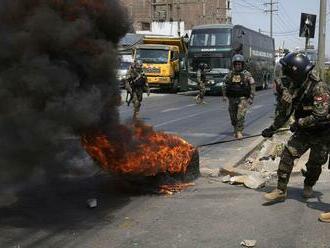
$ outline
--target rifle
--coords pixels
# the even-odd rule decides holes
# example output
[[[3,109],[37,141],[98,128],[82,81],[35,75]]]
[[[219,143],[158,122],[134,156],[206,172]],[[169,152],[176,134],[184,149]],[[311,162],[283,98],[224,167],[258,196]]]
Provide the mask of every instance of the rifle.
[[[126,94],[126,100],[127,106],[129,106],[132,99],[132,95],[127,89]]]
[[[127,79],[127,82],[125,83],[126,87],[125,85],[126,89],[126,100],[127,106],[129,106],[132,100],[133,96],[133,89],[130,82],[130,79]],[[129,86],[129,88],[127,87]],[[127,85],[128,83],[128,86]]]

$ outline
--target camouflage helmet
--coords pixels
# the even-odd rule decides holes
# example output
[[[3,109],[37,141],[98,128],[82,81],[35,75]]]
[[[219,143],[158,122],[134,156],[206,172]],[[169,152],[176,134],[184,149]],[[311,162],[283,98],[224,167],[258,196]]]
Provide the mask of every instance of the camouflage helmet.
[[[281,59],[280,58],[280,63],[282,66],[283,70],[283,74],[287,76],[295,81],[299,83],[301,83],[306,79],[308,74],[314,67],[314,66],[310,61],[307,56],[302,53],[296,52],[293,52],[289,53]]]
[[[136,60],[134,63],[134,67],[140,69],[143,67],[143,62],[140,60]]]
[[[243,55],[239,54],[235,54],[232,58],[232,63],[234,64],[236,62],[242,62],[244,65],[244,59]]]

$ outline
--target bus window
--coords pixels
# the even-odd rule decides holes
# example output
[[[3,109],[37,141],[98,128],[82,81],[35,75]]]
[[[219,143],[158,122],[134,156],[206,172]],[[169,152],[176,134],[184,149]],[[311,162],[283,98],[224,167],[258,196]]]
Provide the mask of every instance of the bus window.
[[[231,42],[231,33],[230,29],[226,28],[224,29],[205,29],[193,30],[193,32],[191,36],[190,45],[192,47],[202,47],[223,46],[229,46]]]

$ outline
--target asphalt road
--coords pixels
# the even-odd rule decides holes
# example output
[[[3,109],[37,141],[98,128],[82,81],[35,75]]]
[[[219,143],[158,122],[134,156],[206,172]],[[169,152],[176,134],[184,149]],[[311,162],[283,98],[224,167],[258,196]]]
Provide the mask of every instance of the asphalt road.
[[[329,225],[317,222],[319,212],[330,208],[330,200],[329,173],[324,173],[316,188],[318,197],[307,202],[301,197],[302,177],[293,178],[290,185],[289,198],[286,202],[270,206],[263,206],[262,192],[224,184],[214,179],[201,178],[196,181],[196,185],[178,194],[167,196],[122,192],[120,188],[121,182],[108,175],[102,174],[92,177],[72,179],[61,181],[56,185],[41,184],[28,187],[15,194],[0,194],[0,247],[104,247],[119,248],[141,247],[145,248],[192,247],[240,247],[240,242],[245,239],[257,240],[257,247],[329,247]],[[228,119],[227,106],[219,101],[219,97],[207,97],[207,105],[195,105],[191,96],[165,95],[154,95],[144,101],[141,117],[146,123],[154,125],[156,129],[180,134],[190,142],[196,145],[220,139],[229,139],[232,135],[232,130]],[[254,134],[270,124],[274,109],[272,91],[259,91],[254,104],[247,117],[245,134]],[[202,165],[221,166],[221,161],[229,161],[233,156],[237,156],[253,142],[247,140],[234,143],[201,149]],[[98,208],[88,209],[85,202],[89,198],[98,198]],[[123,121],[129,120],[131,111],[123,105],[120,110]],[[218,159],[216,163],[208,162],[208,158],[214,161]]]
[[[206,97],[207,104],[200,105],[196,105],[193,96],[169,95],[158,95],[154,94],[150,97],[144,97],[140,118],[146,123],[154,126],[156,130],[177,134],[196,146],[213,142],[233,139],[233,128],[231,125],[228,110],[228,104],[221,101],[220,97]],[[255,146],[254,142],[257,138],[242,141],[229,143],[210,147],[204,147],[200,149],[200,153],[203,165],[204,167],[217,168],[229,165],[233,162],[233,156],[237,160],[245,154],[247,149],[252,149],[251,144]],[[266,90],[264,91],[258,91],[253,104],[249,110],[246,119],[244,135],[252,135],[260,133],[263,129],[269,126],[274,115],[274,96],[272,90]],[[122,121],[131,121],[132,110],[123,104],[120,110]]]
[[[206,97],[207,104],[199,105],[195,104],[193,96],[189,96],[170,94],[152,94],[151,98],[145,97],[142,104],[140,118],[146,123],[151,125],[157,130],[178,134],[186,139],[194,145],[198,145],[214,141],[233,138],[233,130],[230,122],[227,103],[223,103],[219,97]],[[267,126],[271,121],[270,117],[273,116],[274,108],[274,98],[271,89],[264,91],[258,91],[254,103],[251,107],[247,116],[245,133],[246,135],[258,133],[263,128]],[[132,109],[123,104],[120,108],[121,118],[123,122],[131,120]]]

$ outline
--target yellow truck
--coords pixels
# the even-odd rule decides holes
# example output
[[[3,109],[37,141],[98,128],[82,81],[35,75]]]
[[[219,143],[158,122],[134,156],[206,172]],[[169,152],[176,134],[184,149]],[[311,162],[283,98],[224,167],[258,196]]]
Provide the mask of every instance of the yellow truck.
[[[187,79],[186,73],[187,69],[186,63],[187,53],[187,45],[182,37],[152,36],[145,36],[142,44],[136,46],[133,52],[133,59],[142,61],[144,70],[150,87],[154,87],[176,91],[183,88],[184,83]]]

